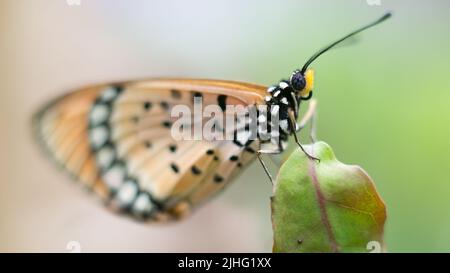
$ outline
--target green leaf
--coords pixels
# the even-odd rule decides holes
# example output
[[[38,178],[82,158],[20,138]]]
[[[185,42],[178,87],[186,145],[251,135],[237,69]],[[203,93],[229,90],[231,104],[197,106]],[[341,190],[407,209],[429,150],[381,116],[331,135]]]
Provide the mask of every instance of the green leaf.
[[[281,167],[274,189],[274,195],[271,200],[274,237],[273,252],[368,252],[372,247],[375,251],[383,249],[383,233],[386,216],[385,204],[378,194],[373,182],[366,172],[357,166],[343,164],[337,160],[330,146],[323,142],[318,142],[312,145],[306,145],[305,149],[311,154],[321,159],[321,162],[312,161],[299,149],[293,152],[286,162]]]

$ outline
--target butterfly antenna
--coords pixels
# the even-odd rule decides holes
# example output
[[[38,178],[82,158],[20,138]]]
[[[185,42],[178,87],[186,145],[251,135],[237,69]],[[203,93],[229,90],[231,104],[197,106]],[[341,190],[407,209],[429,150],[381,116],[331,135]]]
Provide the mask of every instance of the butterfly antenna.
[[[302,74],[304,74],[311,63],[315,60],[321,55],[335,46],[345,40],[363,31],[380,23],[388,19],[392,16],[392,13],[388,12],[377,20],[352,32],[340,39],[325,47],[317,52],[312,56],[310,57],[301,70]]]

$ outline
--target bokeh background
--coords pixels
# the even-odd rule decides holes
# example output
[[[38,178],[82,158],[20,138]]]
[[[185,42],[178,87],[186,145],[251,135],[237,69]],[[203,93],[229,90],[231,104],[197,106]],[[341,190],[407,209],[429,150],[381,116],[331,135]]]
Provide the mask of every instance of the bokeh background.
[[[376,18],[388,10],[395,12],[393,19],[359,36],[356,44],[336,49],[320,58],[313,66],[317,72],[315,94],[319,102],[318,137],[332,145],[340,161],[361,165],[373,178],[381,195],[387,204],[388,214],[385,237],[390,252],[450,252],[450,35],[449,1],[380,0],[378,6],[376,0],[318,1],[157,1],[81,0],[81,6],[69,6],[66,0],[0,0],[0,139],[0,251],[67,252],[66,243],[74,240],[80,242],[83,251],[233,251],[270,252],[272,243],[269,201],[271,188],[259,165],[254,164],[220,196],[180,223],[165,225],[143,225],[109,213],[44,157],[33,141],[30,128],[30,116],[44,102],[73,88],[97,82],[159,76],[178,76],[240,80],[270,85],[288,75],[302,64],[314,51],[351,30]]]

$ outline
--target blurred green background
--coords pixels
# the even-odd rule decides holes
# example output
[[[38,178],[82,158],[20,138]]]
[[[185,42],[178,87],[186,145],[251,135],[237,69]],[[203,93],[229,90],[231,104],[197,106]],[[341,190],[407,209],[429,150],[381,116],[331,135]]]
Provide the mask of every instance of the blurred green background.
[[[392,19],[358,36],[356,44],[339,48],[327,53],[312,65],[316,72],[315,97],[319,100],[318,137],[330,144],[341,161],[362,166],[373,178],[381,195],[387,204],[388,218],[385,234],[388,251],[393,252],[450,252],[450,106],[450,31],[450,1],[380,0],[380,5],[369,5],[366,0],[274,1],[81,1],[81,6],[70,6],[63,0],[42,1],[2,0],[0,4],[0,27],[2,38],[0,49],[0,95],[2,131],[1,140],[0,251],[65,251],[65,241],[80,240],[85,250],[96,251],[271,251],[271,235],[269,199],[271,190],[260,167],[254,164],[221,196],[200,210],[190,219],[167,228],[144,226],[110,215],[77,191],[48,163],[31,143],[28,126],[31,113],[42,103],[72,88],[95,82],[161,76],[177,76],[239,80],[270,85],[287,76],[318,49],[352,30],[377,18],[387,11],[395,13]]]

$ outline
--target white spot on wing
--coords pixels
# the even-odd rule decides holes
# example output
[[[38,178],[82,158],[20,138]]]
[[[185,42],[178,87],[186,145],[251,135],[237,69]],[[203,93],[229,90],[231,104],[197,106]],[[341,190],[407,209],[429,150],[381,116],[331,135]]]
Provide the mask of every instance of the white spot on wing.
[[[90,137],[91,143],[93,146],[97,148],[102,146],[107,142],[109,133],[108,128],[105,126],[98,126],[100,127],[96,127],[90,130]]]
[[[120,188],[118,192],[116,197],[118,201],[120,206],[127,206],[131,204],[136,196],[138,192],[138,188],[136,184],[132,181],[126,181]]]
[[[117,190],[123,182],[123,181],[125,177],[125,168],[118,164],[108,170],[103,176],[104,182],[108,185],[110,189]]]
[[[134,204],[133,203],[132,211],[135,213],[149,213],[152,209],[153,205],[147,194],[141,193],[137,198]]]
[[[98,165],[102,168],[106,168],[111,165],[114,159],[114,150],[112,147],[108,146],[105,147],[103,147],[100,151],[99,150],[96,156],[97,162]]]
[[[115,88],[111,87],[107,87],[102,91],[101,100],[101,101],[106,102],[108,102],[114,99],[115,99],[118,94],[117,90]]]
[[[100,105],[95,105],[90,114],[90,120],[91,124],[95,126],[100,124],[106,121],[108,117],[109,113],[109,108],[108,106],[103,104],[98,104]]]

